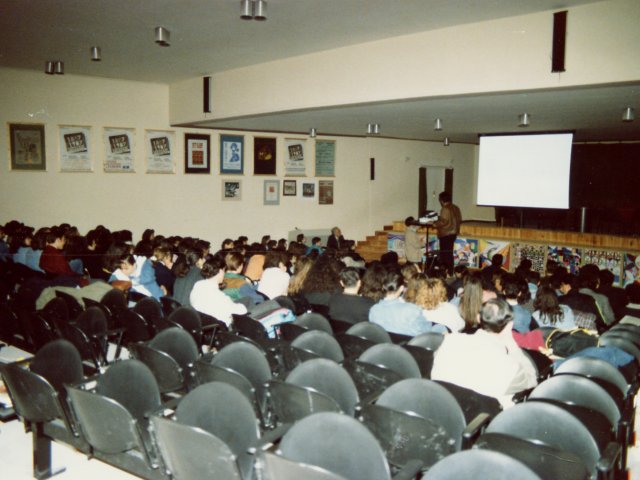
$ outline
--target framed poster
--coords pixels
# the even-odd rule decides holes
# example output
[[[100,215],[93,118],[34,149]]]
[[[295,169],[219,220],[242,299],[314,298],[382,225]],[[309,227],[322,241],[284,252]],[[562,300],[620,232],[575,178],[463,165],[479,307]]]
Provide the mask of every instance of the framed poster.
[[[317,185],[315,181],[301,181],[301,194],[303,199],[308,200],[316,200]]]
[[[335,154],[336,142],[331,140],[317,140],[315,144],[315,177],[335,177]]]
[[[277,180],[264,180],[263,203],[265,205],[279,205],[280,189],[280,182]]]
[[[45,171],[46,167],[45,136],[44,124],[9,124],[10,138],[11,164],[11,170],[18,170]]]
[[[334,184],[333,180],[321,180],[318,182],[319,204],[322,205],[333,205],[334,189]]]
[[[242,192],[242,184],[240,180],[235,179],[231,180],[227,179],[222,179],[222,201],[237,201],[241,200]]]
[[[59,126],[59,133],[60,155],[60,172],[89,172],[93,171],[89,141],[90,135],[90,126]]]
[[[297,194],[297,181],[295,180],[283,180],[283,196],[296,196]]]
[[[225,135],[220,135],[220,174],[243,174],[244,153],[243,144],[243,136]]]
[[[185,153],[185,174],[196,173],[206,174],[210,173],[210,136],[208,135],[185,133],[185,139],[184,143]]]
[[[474,239],[469,239],[458,237],[454,243],[454,265],[464,265],[470,268],[478,268],[478,240]]]
[[[582,248],[547,245],[548,252],[547,257],[547,263],[551,261],[567,269],[572,274],[578,274],[580,268],[582,255]]]
[[[285,176],[306,176],[305,155],[305,151],[306,141],[298,139],[285,139]]]
[[[174,151],[175,137],[175,133],[172,131],[147,130],[145,134],[147,153],[147,173],[175,173]]]
[[[114,173],[127,173],[134,172],[134,139],[135,129],[104,127],[104,144],[105,148],[104,171]]]
[[[276,175],[276,138],[272,138],[254,137],[254,175]]]

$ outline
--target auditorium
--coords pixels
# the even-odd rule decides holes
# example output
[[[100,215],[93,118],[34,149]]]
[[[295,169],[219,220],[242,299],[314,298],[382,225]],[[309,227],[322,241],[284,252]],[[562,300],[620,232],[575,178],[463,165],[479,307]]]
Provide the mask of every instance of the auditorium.
[[[0,457],[13,478],[48,478],[61,461],[68,466],[59,478],[200,478],[204,470],[213,478],[466,478],[462,464],[505,478],[640,478],[640,457],[635,448],[635,404],[640,356],[640,299],[635,287],[640,284],[640,166],[640,63],[638,59],[640,4],[637,0],[486,0],[471,2],[432,0],[211,0],[169,1],[32,0],[0,3],[0,201],[0,295],[0,369],[7,392],[0,392],[7,422],[0,424]],[[522,384],[470,386],[437,364],[456,348],[469,348],[501,363],[489,348],[508,331],[509,362]],[[462,215],[452,252],[455,269],[442,268],[439,229],[418,219],[441,213],[440,192],[446,192]],[[584,445],[559,445],[539,432],[567,421],[565,430],[584,433]],[[128,409],[117,372],[152,390]],[[509,431],[518,411],[545,420],[521,438]],[[73,380],[48,378],[66,354],[81,358]],[[312,430],[320,452],[329,437],[346,452],[310,455],[302,427]],[[14,256],[34,242],[44,253],[34,272]],[[183,358],[177,361],[160,348],[165,332],[176,333]],[[355,294],[365,325],[337,313]],[[113,435],[131,434],[127,448],[115,448],[98,434],[114,425]],[[78,233],[104,251],[71,255]],[[33,398],[41,383],[52,389],[50,402],[40,407],[20,397]],[[406,257],[411,227],[419,241],[415,273]],[[372,314],[384,302],[404,306],[392,316]],[[155,369],[173,361],[174,387]],[[453,345],[462,337],[487,337],[482,345]],[[107,268],[107,246],[126,245]],[[526,327],[519,328],[516,303],[528,308]],[[401,435],[431,438],[403,449]],[[239,374],[233,349],[253,367]],[[472,406],[463,401],[467,388],[479,395]],[[206,426],[196,411],[207,403],[210,407]],[[558,316],[571,317],[572,329],[560,329]],[[221,453],[217,459],[203,458],[204,446]],[[139,411],[116,418],[107,409]],[[244,415],[250,427],[236,439]],[[455,427],[444,425],[444,416],[457,418]],[[362,456],[350,451],[362,440]],[[428,405],[403,400],[425,397]],[[467,304],[475,287],[477,304]]]

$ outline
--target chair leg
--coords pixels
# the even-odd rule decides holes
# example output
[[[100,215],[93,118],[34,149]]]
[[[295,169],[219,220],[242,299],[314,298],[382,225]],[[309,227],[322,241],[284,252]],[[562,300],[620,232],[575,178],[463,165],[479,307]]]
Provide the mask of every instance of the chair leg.
[[[39,480],[43,479],[47,479],[65,471],[66,469],[62,467],[56,470],[52,469],[51,462],[51,439],[44,435],[42,423],[36,423],[32,429],[33,451],[33,467],[34,477]]]

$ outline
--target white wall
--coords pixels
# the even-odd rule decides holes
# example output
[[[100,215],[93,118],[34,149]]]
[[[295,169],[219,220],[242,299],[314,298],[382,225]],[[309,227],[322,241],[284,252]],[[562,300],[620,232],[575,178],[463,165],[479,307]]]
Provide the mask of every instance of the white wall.
[[[268,177],[253,177],[253,132],[237,132],[245,137],[245,173],[242,178],[244,192],[242,202],[221,202],[221,179],[219,173],[219,131],[171,128],[169,122],[169,88],[162,85],[74,76],[48,76],[38,72],[0,69],[0,120],[5,131],[0,140],[0,224],[15,218],[36,227],[64,222],[75,224],[84,232],[100,223],[112,229],[130,228],[138,238],[146,227],[154,227],[158,233],[200,236],[217,245],[224,237],[245,234],[254,240],[267,233],[275,237],[285,237],[292,228],[317,229],[340,225],[349,238],[362,239],[384,225],[415,213],[417,202],[417,171],[421,165],[454,165],[454,198],[467,218],[492,218],[494,209],[481,210],[468,217],[465,212],[474,210],[475,190],[473,186],[476,146],[456,145],[445,148],[439,143],[377,139],[336,137],[335,205],[327,206],[290,197],[281,197],[279,206],[263,206],[263,181]],[[10,171],[8,123],[40,123],[45,125],[47,168],[45,172]],[[94,169],[92,173],[60,173],[58,125],[91,126],[91,147]],[[102,167],[104,153],[102,131],[104,127],[136,128],[135,173],[104,173]],[[172,175],[145,174],[145,129],[170,129],[176,132],[176,173]],[[184,175],[184,132],[207,133],[211,135],[212,171],[211,175]],[[283,178],[284,135],[278,135],[278,180]],[[307,139],[308,174],[312,174],[313,140]],[[376,181],[369,181],[369,160],[376,157]]]

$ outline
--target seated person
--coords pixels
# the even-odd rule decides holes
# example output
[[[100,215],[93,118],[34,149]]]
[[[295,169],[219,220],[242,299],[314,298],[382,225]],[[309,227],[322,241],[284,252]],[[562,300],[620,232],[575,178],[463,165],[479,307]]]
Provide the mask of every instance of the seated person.
[[[168,246],[157,246],[154,250],[154,256],[156,260],[153,265],[155,269],[156,280],[159,286],[164,288],[167,295],[171,296],[173,293],[173,288],[175,280],[175,276],[171,270],[174,263],[173,259],[174,257]]]
[[[264,269],[265,256],[266,252],[266,246],[254,242],[249,248],[247,257],[248,259],[245,263],[245,268],[244,275],[254,282],[258,282],[260,279]]]
[[[81,276],[71,268],[63,252],[65,241],[65,237],[63,231],[58,228],[52,228],[46,236],[45,241],[46,245],[40,258],[40,268],[49,274],[56,276],[61,276],[74,278],[79,281]],[[87,284],[87,281],[78,283]]]
[[[480,313],[480,329],[472,334],[446,335],[443,342],[434,355],[434,361],[431,378],[452,383],[498,399],[503,406],[511,406],[513,394],[534,387],[537,382],[536,368],[532,362],[514,341],[512,334],[513,314],[511,308],[504,299],[490,299],[483,304]]]
[[[558,300],[560,304],[567,305],[574,311],[589,313],[593,314],[596,319],[596,323],[600,328],[604,328],[605,324],[602,316],[593,297],[580,292],[575,286],[577,283],[577,277],[565,271],[554,275],[551,280],[551,286],[559,292]]]
[[[457,307],[452,304],[447,302],[447,292],[445,284],[441,278],[429,278],[426,274],[420,273],[410,280],[405,297],[406,300],[413,303],[422,308],[423,315],[429,321],[433,323],[445,326],[450,332],[459,332],[465,328],[465,321],[461,316]]]
[[[341,284],[343,288],[343,292],[336,293],[329,299],[329,314],[330,318],[351,323],[357,323],[369,320],[369,312],[371,308],[375,303],[372,299],[362,296],[358,294],[362,283],[360,277],[359,271],[353,267],[347,267],[340,272],[339,276]]]
[[[598,308],[603,318],[606,325],[612,325],[616,320],[614,312],[608,299],[605,295],[597,292],[600,284],[599,275],[599,267],[593,264],[588,264],[583,266],[579,273],[578,280],[580,287],[579,292],[591,296],[595,301]]]
[[[244,257],[238,252],[233,251],[226,254],[224,258],[225,260],[226,271],[224,277],[224,284],[223,292],[234,301],[239,300],[243,295],[240,290],[243,286],[251,284],[251,281],[241,273],[244,267]]]
[[[308,247],[305,253],[305,255],[309,255],[313,253],[313,252],[317,252],[317,254],[322,254],[323,252],[323,248],[321,242],[321,238],[316,236],[312,238],[312,245]]]
[[[369,314],[369,320],[383,327],[387,331],[413,337],[422,333],[433,331],[446,332],[446,328],[441,325],[435,326],[424,317],[422,309],[413,303],[407,302],[402,298],[405,288],[402,275],[396,271],[390,271],[386,273],[383,283],[383,289],[385,293],[385,297],[377,303],[371,307]]]
[[[627,296],[628,302],[623,312],[624,316],[628,315],[629,316],[640,318],[640,284],[636,283],[629,284],[625,288],[625,292]]]
[[[132,282],[131,290],[142,294],[146,296],[152,296],[158,300],[167,293],[158,285],[156,280],[155,271],[151,262],[145,256],[135,256],[132,254],[128,254],[121,259],[120,268],[114,271],[108,283],[117,280]]]
[[[257,290],[269,299],[273,299],[279,296],[283,296],[287,295],[290,277],[287,271],[288,258],[286,252],[275,250],[269,250],[265,256],[264,269]]]
[[[345,240],[339,227],[333,227],[331,230],[331,234],[327,240],[327,249],[338,250],[344,249],[346,246]]]
[[[247,309],[243,304],[234,302],[230,297],[226,295],[220,290],[219,285],[223,282],[225,271],[225,264],[222,258],[215,256],[205,261],[200,272],[203,279],[196,282],[190,293],[190,304],[196,310],[205,314],[212,316],[230,326],[233,318],[231,314],[247,314]]]
[[[175,278],[173,290],[173,298],[183,306],[191,306],[190,301],[190,295],[195,283],[202,280],[201,269],[205,261],[205,250],[192,246],[185,249],[184,254],[178,256],[172,268]]]
[[[560,304],[557,296],[555,292],[551,287],[544,286],[539,288],[534,303],[534,311],[532,316],[540,328],[544,328],[549,327],[564,330],[570,330],[576,328],[574,313],[568,305]]]
[[[528,310],[518,303],[524,293],[529,293],[528,287],[524,279],[520,280],[515,274],[508,273],[503,275],[502,280],[502,292],[513,311],[514,316],[513,323],[513,330],[520,333],[526,333],[530,331],[532,316]]]
[[[626,294],[623,288],[612,286],[616,276],[609,269],[601,269],[598,274],[599,278],[599,284],[597,292],[606,296],[613,310],[616,320],[618,320],[622,318],[625,306],[628,302]]]

